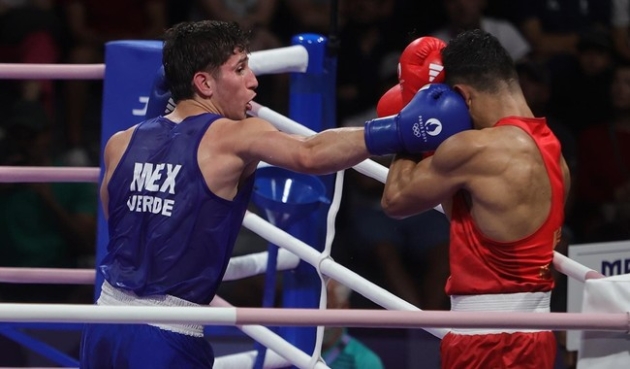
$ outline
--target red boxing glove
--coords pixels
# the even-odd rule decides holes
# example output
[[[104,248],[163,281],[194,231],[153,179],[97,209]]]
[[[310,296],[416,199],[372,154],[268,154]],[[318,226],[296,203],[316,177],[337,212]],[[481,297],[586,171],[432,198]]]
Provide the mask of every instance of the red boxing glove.
[[[428,36],[419,38],[410,43],[404,50],[400,57],[398,67],[398,76],[399,84],[395,85],[382,96],[377,105],[377,113],[378,117],[388,116],[398,114],[403,107],[406,106],[415,95],[419,89],[429,83],[443,83],[445,75],[442,62],[441,51],[447,44],[438,38]]]
[[[436,150],[432,150],[432,151],[423,152],[421,155],[421,158],[424,159],[425,159],[434,155],[435,151]]]

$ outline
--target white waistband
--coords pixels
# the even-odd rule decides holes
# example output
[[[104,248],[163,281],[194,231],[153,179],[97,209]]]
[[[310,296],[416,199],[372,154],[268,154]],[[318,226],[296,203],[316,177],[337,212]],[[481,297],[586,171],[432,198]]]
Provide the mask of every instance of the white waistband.
[[[180,307],[199,307],[200,305],[169,295],[157,295],[140,297],[129,291],[125,291],[114,287],[105,280],[101,289],[101,293],[97,301],[97,305],[112,306],[157,306]],[[203,326],[192,324],[149,324],[165,330],[196,337],[203,337]]]
[[[551,292],[533,292],[529,293],[496,294],[474,295],[459,295],[451,296],[451,311],[482,312],[523,312],[546,313],[550,312],[550,302]],[[451,333],[466,335],[507,333],[524,332],[540,332],[547,330],[535,329],[488,329],[478,328],[464,329],[458,328],[452,330]]]

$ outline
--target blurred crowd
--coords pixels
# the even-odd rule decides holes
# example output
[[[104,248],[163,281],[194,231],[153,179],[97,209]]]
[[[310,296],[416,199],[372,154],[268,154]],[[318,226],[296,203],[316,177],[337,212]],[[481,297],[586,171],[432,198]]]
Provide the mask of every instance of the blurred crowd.
[[[566,210],[566,224],[560,252],[572,244],[630,239],[630,0],[444,0],[427,2],[396,0],[339,0],[338,26],[337,121],[339,126],[359,125],[375,116],[375,105],[382,93],[397,82],[397,61],[402,50],[412,39],[429,35],[448,41],[463,29],[481,28],[495,35],[514,58],[526,99],[537,116],[545,116],[562,144],[563,152],[572,172],[572,189]],[[287,46],[294,34],[309,32],[330,35],[331,0],[0,0],[0,63],[103,63],[105,43],[119,39],[158,39],[165,28],[184,20],[216,19],[234,21],[253,31],[252,51]],[[448,274],[448,224],[442,215],[433,211],[401,221],[389,219],[380,210],[381,183],[348,171],[343,206],[339,216],[335,258],[375,282],[423,309],[448,309],[448,300],[442,290]],[[0,109],[5,113],[0,125],[0,165],[61,166],[95,166],[99,164],[102,81],[0,80]],[[0,184],[0,229],[3,239],[0,249],[0,266],[60,267],[93,266],[97,199],[95,184]],[[282,113],[288,112],[288,78],[284,76],[261,76],[258,101]],[[90,292],[76,298],[76,290],[43,288],[36,298],[91,300]],[[28,300],[15,288],[0,284],[1,300]],[[563,312],[566,286],[559,277],[554,309]],[[390,158],[380,158],[386,166]],[[259,239],[250,242],[265,245]],[[243,240],[253,239],[245,233]]]

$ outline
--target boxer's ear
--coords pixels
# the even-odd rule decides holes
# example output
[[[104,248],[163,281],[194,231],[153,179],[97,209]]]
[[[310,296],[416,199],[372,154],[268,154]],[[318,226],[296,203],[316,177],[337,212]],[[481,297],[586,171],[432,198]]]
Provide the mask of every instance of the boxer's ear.
[[[462,96],[467,105],[469,109],[471,108],[473,93],[473,92],[469,86],[461,84],[456,84],[452,86],[452,89]]]
[[[214,85],[214,80],[210,74],[206,72],[197,72],[193,77],[193,85],[198,94],[203,97],[209,97],[213,95],[214,89],[215,83]]]

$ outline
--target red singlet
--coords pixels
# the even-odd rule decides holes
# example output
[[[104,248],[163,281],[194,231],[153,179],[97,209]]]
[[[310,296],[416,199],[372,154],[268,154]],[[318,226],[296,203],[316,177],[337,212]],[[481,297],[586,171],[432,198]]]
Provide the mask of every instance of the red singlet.
[[[509,117],[500,120],[495,126],[513,125],[522,129],[531,136],[538,147],[543,159],[551,185],[551,207],[546,221],[531,235],[514,242],[499,242],[484,236],[474,223],[469,206],[462,191],[454,196],[451,217],[450,246],[450,261],[451,275],[446,285],[446,291],[453,299],[453,310],[504,311],[548,311],[549,293],[554,285],[551,270],[554,249],[560,238],[562,225],[564,221],[564,178],[560,163],[561,152],[560,143],[548,127],[544,118]],[[442,368],[552,368],[556,349],[553,333],[549,331],[505,330],[456,330],[442,339]]]

